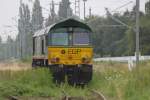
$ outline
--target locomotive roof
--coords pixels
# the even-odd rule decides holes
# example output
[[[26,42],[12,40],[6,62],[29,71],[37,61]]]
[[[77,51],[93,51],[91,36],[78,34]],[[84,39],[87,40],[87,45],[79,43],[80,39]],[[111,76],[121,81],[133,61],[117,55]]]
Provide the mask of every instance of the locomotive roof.
[[[50,31],[60,28],[73,27],[77,28],[81,28],[85,29],[89,31],[92,31],[90,27],[84,23],[80,21],[76,20],[72,18],[68,18],[70,19],[67,19],[55,24],[53,27],[51,27]]]
[[[81,22],[72,18],[71,18],[64,20],[60,22],[54,24],[43,29],[39,30],[34,33],[33,37],[36,37],[48,34],[49,31],[52,31],[56,29],[62,28],[73,27],[78,28],[82,28],[87,30],[91,32],[92,31],[90,27],[84,23]]]
[[[53,28],[53,25],[52,25],[50,26],[49,26],[40,30],[36,31],[33,36],[33,37],[37,37],[48,34],[48,33],[52,26]]]

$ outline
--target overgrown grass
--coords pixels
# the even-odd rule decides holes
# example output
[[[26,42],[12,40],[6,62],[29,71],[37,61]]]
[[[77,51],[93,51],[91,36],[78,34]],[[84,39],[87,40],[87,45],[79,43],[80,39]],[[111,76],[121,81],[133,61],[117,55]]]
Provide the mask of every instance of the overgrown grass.
[[[99,62],[95,63],[96,68],[94,72],[93,79],[85,88],[75,87],[70,86],[67,84],[63,84],[59,86],[57,86],[52,82],[52,78],[50,73],[48,69],[39,69],[23,71],[12,72],[10,71],[1,71],[0,74],[0,97],[5,98],[3,97],[14,96],[46,96],[53,97],[56,99],[58,99],[63,96],[62,90],[63,91],[65,91],[68,95],[73,96],[79,96],[87,98],[87,99],[91,97],[91,94],[89,90],[92,89],[102,92],[107,99],[110,100],[150,100],[150,63],[148,62],[140,63],[138,67],[132,70],[134,71],[131,72],[127,71],[126,67],[125,69],[126,64],[111,62],[108,63],[104,62]]]
[[[149,96],[150,92],[150,63],[148,62],[146,62],[142,63],[144,62],[140,63],[138,67],[136,68],[131,72],[130,73],[128,79],[128,81],[125,87],[125,96],[124,96],[126,100],[150,100],[150,94]]]

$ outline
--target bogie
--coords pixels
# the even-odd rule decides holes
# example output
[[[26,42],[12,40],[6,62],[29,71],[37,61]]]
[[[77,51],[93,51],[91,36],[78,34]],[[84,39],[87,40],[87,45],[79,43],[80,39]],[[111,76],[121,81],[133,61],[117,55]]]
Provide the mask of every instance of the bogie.
[[[53,77],[53,81],[58,84],[63,83],[67,81],[68,84],[73,85],[80,85],[89,83],[92,79],[92,65],[81,65],[81,67],[76,66],[78,65],[73,66],[69,65],[71,66],[65,66],[64,64],[63,68],[59,67],[59,65],[52,65],[54,66],[50,66],[51,72],[52,70]]]

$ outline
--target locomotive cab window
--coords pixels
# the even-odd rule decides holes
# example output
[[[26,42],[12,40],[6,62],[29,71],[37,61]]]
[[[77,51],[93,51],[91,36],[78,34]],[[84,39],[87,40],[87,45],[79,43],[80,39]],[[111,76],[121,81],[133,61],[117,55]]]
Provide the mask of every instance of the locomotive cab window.
[[[64,46],[69,44],[68,35],[68,33],[52,33],[51,40],[52,38],[52,45],[56,45],[59,46],[63,45]]]
[[[73,45],[90,45],[90,42],[89,33],[83,33],[85,32],[81,33],[73,33]]]
[[[90,33],[85,29],[79,28],[75,28],[73,34],[73,45],[90,45]]]

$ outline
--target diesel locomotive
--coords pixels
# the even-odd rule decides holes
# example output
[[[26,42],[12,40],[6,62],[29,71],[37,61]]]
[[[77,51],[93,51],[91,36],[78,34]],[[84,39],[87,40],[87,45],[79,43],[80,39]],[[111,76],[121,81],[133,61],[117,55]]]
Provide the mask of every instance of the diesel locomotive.
[[[33,51],[32,66],[34,67],[41,66],[41,67],[45,66],[49,68],[51,70],[54,82],[59,83],[67,81],[70,84],[86,84],[90,81],[92,80],[93,64],[92,65],[93,52],[91,36],[92,35],[92,31],[90,27],[84,23],[80,21],[76,20],[72,18],[70,18],[54,24],[48,27],[38,31],[34,33],[33,38]]]

